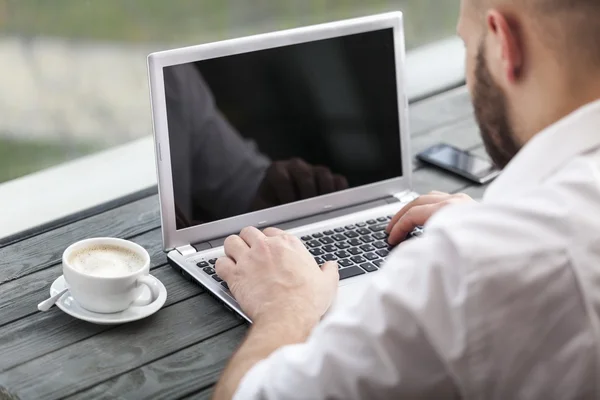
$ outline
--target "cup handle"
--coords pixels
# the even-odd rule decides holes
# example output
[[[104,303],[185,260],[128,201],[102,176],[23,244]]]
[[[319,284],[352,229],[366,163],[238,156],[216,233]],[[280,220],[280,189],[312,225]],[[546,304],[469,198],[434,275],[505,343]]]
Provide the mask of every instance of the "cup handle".
[[[152,300],[147,304],[141,305],[135,305],[134,303],[134,306],[141,307],[145,307],[157,301],[160,294],[159,290],[155,283],[155,278],[152,277],[148,275],[140,276],[137,280],[138,284],[142,284],[146,286],[147,286],[151,293]]]

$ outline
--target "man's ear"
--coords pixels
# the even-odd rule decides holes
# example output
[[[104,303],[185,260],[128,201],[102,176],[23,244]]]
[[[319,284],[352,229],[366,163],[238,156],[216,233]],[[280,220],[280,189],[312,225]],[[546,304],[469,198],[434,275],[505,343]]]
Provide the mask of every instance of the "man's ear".
[[[499,78],[513,84],[519,79],[522,71],[524,60],[524,53],[520,36],[516,26],[510,23],[507,17],[497,10],[489,10],[486,16],[487,44],[489,65],[495,65],[494,74],[498,74],[497,78]]]

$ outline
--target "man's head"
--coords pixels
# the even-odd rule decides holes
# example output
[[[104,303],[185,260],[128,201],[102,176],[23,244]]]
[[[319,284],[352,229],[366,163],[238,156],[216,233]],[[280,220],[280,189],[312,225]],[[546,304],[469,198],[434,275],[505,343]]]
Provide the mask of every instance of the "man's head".
[[[503,168],[514,157],[521,147],[537,133],[581,106],[600,97],[600,0],[462,0],[461,15],[458,28],[459,35],[463,38],[467,51],[467,83],[472,96],[476,115],[487,150],[496,164]]]

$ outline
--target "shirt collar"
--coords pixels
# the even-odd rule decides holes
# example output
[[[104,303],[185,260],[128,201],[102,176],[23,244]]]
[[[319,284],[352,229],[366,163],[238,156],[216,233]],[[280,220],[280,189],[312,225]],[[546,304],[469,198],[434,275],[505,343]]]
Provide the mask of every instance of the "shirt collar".
[[[538,185],[547,177],[573,158],[578,155],[594,149],[600,146],[600,99],[584,106],[536,135],[525,145],[507,166],[502,173],[490,186],[484,196],[484,201],[505,200],[516,196],[526,190]]]

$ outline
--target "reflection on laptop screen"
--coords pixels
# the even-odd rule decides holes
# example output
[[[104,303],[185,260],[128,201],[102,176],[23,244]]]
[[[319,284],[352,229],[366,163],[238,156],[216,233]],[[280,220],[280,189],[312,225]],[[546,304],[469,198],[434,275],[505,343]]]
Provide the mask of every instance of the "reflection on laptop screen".
[[[184,228],[402,176],[402,170],[393,32],[392,28],[377,31],[264,50],[164,68],[164,74],[177,229]]]

